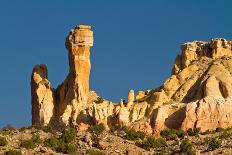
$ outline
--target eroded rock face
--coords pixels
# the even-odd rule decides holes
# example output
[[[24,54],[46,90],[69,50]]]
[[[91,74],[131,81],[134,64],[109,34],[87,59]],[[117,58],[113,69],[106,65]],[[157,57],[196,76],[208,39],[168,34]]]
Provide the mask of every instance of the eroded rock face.
[[[232,42],[221,38],[213,39],[209,42],[196,41],[186,43],[181,46],[182,53],[176,57],[171,76],[157,89],[144,91],[139,91],[135,98],[135,93],[132,89],[128,93],[128,98],[127,102],[122,100],[120,103],[113,103],[100,97],[93,91],[89,90],[89,79],[91,67],[90,58],[90,49],[93,45],[93,33],[90,26],[84,25],[80,25],[71,30],[66,39],[66,47],[68,51],[69,61],[69,73],[63,83],[53,90],[47,78],[47,70],[45,65],[38,65],[33,69],[31,82],[32,98],[32,123],[42,125],[53,123],[76,127],[81,130],[87,129],[89,125],[103,123],[108,129],[117,126],[132,128],[144,131],[150,134],[156,134],[165,128],[182,128],[184,129],[200,127],[202,131],[209,130],[213,130],[219,127],[227,128],[232,126],[232,111],[231,107],[232,101]]]
[[[214,130],[217,128],[227,128],[232,126],[232,120],[231,122],[232,116],[232,99],[231,97],[224,99],[226,98],[220,97],[214,97],[210,96],[212,97],[207,97],[201,100],[187,104],[185,112],[185,118],[183,121],[181,128],[185,130],[189,129],[190,128],[200,128],[203,132],[207,130]]]
[[[50,121],[54,114],[54,101],[53,90],[52,90],[50,82],[48,80],[47,67],[44,65],[36,65],[33,70],[32,73],[31,80],[31,84],[32,108],[32,124],[35,125],[45,125],[49,124]]]
[[[91,67],[90,58],[90,49],[93,45],[93,33],[90,26],[80,25],[71,30],[69,34],[66,39],[66,47],[68,51],[69,61],[69,73],[65,81],[57,88],[56,93],[58,109],[56,115],[58,117],[67,125],[71,123],[71,124],[75,125],[77,120],[76,120],[80,111],[83,107],[87,105],[87,99],[89,91],[89,79]]]

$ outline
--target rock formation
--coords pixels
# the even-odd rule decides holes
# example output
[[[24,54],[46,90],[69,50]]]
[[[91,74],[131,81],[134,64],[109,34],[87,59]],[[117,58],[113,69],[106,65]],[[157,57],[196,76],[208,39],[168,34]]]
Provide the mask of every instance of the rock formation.
[[[228,41],[220,38],[213,39],[209,42],[194,41],[186,43],[181,46],[182,53],[176,57],[172,72],[169,78],[160,87],[153,90],[139,91],[136,96],[133,90],[128,91],[128,102],[113,103],[100,97],[93,91],[89,89],[89,79],[91,66],[90,61],[90,49],[93,45],[93,33],[90,26],[80,25],[71,30],[66,39],[66,47],[68,51],[69,59],[69,73],[63,83],[53,90],[47,76],[47,70],[45,65],[38,65],[33,68],[31,85],[32,97],[32,124],[47,125],[47,124],[67,126],[72,126],[80,129],[86,129],[89,125],[97,123],[102,123],[108,128],[116,127],[114,126],[133,128],[137,130],[141,130],[154,135],[164,128],[180,128],[184,129],[200,127],[202,131],[209,130],[213,130],[219,127],[227,128],[232,126],[232,51],[232,41]]]
[[[32,72],[31,81],[31,86],[32,106],[32,124],[37,125],[45,125],[49,124],[51,119],[54,114],[54,97],[52,89],[50,83],[47,78],[48,78],[47,71],[47,67],[44,65],[36,65],[33,70]]]

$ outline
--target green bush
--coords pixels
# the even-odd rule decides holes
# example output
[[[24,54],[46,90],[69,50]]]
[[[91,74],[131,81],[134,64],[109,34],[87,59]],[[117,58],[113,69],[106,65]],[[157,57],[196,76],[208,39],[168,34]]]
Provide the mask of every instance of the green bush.
[[[61,137],[59,138],[60,140],[66,142],[64,143],[69,143],[73,141],[74,140],[76,136],[76,132],[75,129],[71,128],[67,129],[65,129],[62,133]]]
[[[148,149],[153,148],[159,148],[163,147],[167,145],[165,140],[161,138],[157,138],[156,140],[156,138],[152,136],[149,136],[143,140],[141,144],[139,144],[140,146],[141,147],[148,150]]]
[[[58,139],[54,137],[51,137],[44,140],[44,145],[51,148],[52,150],[56,150],[56,148],[58,148],[60,141]]]
[[[49,147],[53,150],[57,152],[68,153],[68,154],[76,152],[76,147],[72,144],[68,144],[74,140],[75,139],[73,139],[68,136],[72,135],[70,131],[70,129],[67,133],[67,131],[62,134],[60,138],[51,137],[46,139],[45,138],[44,145],[48,147]]]
[[[213,130],[205,130],[207,131],[201,133],[202,135],[213,134],[217,132]]]
[[[184,139],[181,143],[180,147],[180,151],[183,153],[189,154],[193,154],[193,147],[191,142],[187,139],[185,141]]]
[[[106,154],[98,150],[94,149],[89,149],[89,151],[88,149],[86,153],[90,155],[104,155]]]
[[[42,142],[42,141],[39,135],[33,135],[31,139],[33,142],[38,144]]]
[[[58,152],[61,152],[66,154],[75,153],[76,151],[76,147],[72,144],[65,143],[64,141],[59,141],[58,146],[55,150]]]
[[[212,151],[219,148],[220,147],[222,142],[221,139],[217,138],[212,138],[208,143],[208,149],[206,150],[211,151]]]
[[[168,140],[175,140],[178,138],[176,137],[183,138],[184,138],[185,134],[185,132],[181,129],[170,129],[169,128],[162,130],[160,133],[160,134],[162,137],[167,139]]]
[[[93,135],[97,135],[98,136],[104,132],[105,128],[104,123],[103,125],[102,123],[97,125],[91,126],[88,128],[88,132],[89,132]]]
[[[188,135],[191,136],[198,136],[200,132],[200,128],[193,128],[195,129],[189,128],[187,131]]]
[[[42,140],[41,140],[39,135],[34,135],[30,138],[32,139],[26,140],[21,141],[21,145],[19,146],[21,146],[28,149],[34,149],[35,148],[37,144],[41,143]]]
[[[231,133],[227,131],[222,131],[224,132],[220,133],[220,137],[221,139],[225,139],[231,137],[232,135],[232,133]]]
[[[129,140],[136,140],[141,139],[142,141],[145,137],[145,133],[140,131],[136,131],[132,129],[128,129],[130,130],[126,130],[126,135],[123,137]]]
[[[0,137],[0,146],[6,146],[8,143],[5,137]]]
[[[221,132],[226,130],[223,128],[218,127],[217,129],[216,127],[216,132]]]
[[[45,126],[42,128],[43,131],[47,133],[52,131],[52,127],[49,125]]]
[[[28,149],[33,149],[37,146],[36,145],[33,141],[34,140],[30,139],[28,140],[24,140],[22,141],[20,146]]]
[[[23,154],[19,151],[15,150],[11,150],[7,151],[3,154],[6,155],[21,155]]]

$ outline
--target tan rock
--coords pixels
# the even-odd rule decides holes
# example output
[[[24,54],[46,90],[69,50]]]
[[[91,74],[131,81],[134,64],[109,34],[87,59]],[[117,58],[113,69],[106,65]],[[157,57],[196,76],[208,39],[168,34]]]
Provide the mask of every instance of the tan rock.
[[[54,113],[54,103],[53,92],[49,81],[48,80],[47,67],[44,65],[36,65],[33,70],[32,73],[31,79],[31,83],[32,109],[32,125],[45,125],[49,124]]]
[[[69,73],[66,79],[56,90],[57,94],[56,94],[58,101],[58,107],[57,114],[66,125],[70,123],[75,125],[77,120],[78,115],[80,111],[83,107],[87,105],[88,96],[89,90],[89,78],[91,66],[90,61],[90,47],[93,46],[93,33],[90,26],[82,25],[76,27],[73,30],[72,29],[66,39],[66,47],[69,52],[69,67],[70,65]]]
[[[102,150],[106,150],[109,146],[109,144],[108,143],[103,141],[104,140],[99,140],[97,146],[98,148]]]
[[[136,100],[140,100],[141,99],[145,96],[145,92],[143,91],[139,91],[137,97],[136,95]]]
[[[198,127],[196,128],[201,128],[202,133],[203,132],[207,130],[214,130],[219,127],[222,128],[227,128],[232,127],[232,120],[231,122],[232,116],[232,98],[229,98],[225,99],[222,97],[207,97],[197,102],[189,103],[186,107],[185,116],[186,114],[186,116],[182,124],[182,127],[185,131],[189,128],[193,128]]]
[[[128,109],[125,107],[121,107],[123,108],[120,108],[118,115],[118,121],[119,125],[123,127],[123,126],[127,126],[130,121],[129,118],[130,114]]]
[[[135,97],[134,94],[134,90],[130,90],[128,94],[128,98],[127,107],[130,108],[131,108],[132,104],[133,105]]]
[[[190,128],[200,127],[203,131],[208,130],[213,130],[219,127],[227,128],[232,126],[231,118],[232,116],[231,110],[232,98],[232,42],[221,38],[213,39],[209,42],[196,41],[186,43],[181,46],[182,53],[176,57],[171,76],[158,88],[150,91],[139,91],[136,97],[133,90],[129,90],[127,103],[121,99],[121,103],[115,104],[100,97],[93,91],[89,91],[89,79],[91,67],[90,58],[90,49],[93,45],[93,33],[90,26],[86,25],[79,25],[70,31],[66,39],[66,47],[68,51],[69,63],[69,73],[67,77],[64,81],[57,89],[53,90],[47,76],[47,69],[45,65],[38,65],[33,70],[31,80],[32,108],[32,124],[46,125],[52,122],[66,126],[70,125],[76,127],[81,130],[85,130],[90,124],[97,123],[95,124],[103,123],[108,129],[118,124],[123,127],[128,127],[154,134],[165,128],[182,128],[186,130]]]

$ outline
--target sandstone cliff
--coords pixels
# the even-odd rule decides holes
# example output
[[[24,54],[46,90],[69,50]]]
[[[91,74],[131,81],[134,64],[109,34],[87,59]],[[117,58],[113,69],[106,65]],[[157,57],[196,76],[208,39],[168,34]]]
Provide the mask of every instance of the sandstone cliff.
[[[232,126],[232,97],[232,41],[228,41],[220,38],[213,39],[209,42],[194,41],[186,43],[181,46],[182,53],[176,57],[172,73],[162,86],[154,90],[140,91],[135,95],[133,89],[128,92],[128,102],[114,103],[101,98],[93,91],[89,90],[89,78],[91,66],[90,61],[90,49],[93,45],[93,33],[90,26],[80,25],[71,30],[66,40],[66,47],[68,51],[69,59],[69,74],[62,84],[55,89],[52,89],[47,77],[47,70],[45,65],[38,65],[33,68],[31,85],[32,87],[32,124],[46,125],[49,124],[60,126],[72,126],[84,130],[89,125],[97,123],[103,123],[107,128],[120,127],[124,126],[138,130],[142,130],[150,134],[154,134],[165,128],[182,128],[184,129],[200,127],[202,131],[209,130],[213,130],[219,127],[227,128]]]

